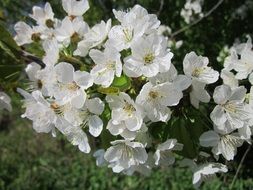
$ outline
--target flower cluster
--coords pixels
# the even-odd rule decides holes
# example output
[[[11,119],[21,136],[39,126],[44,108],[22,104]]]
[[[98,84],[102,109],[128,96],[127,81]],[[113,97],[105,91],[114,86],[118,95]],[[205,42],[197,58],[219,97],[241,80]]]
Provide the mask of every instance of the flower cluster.
[[[184,19],[185,22],[189,24],[190,23],[197,17],[197,18],[200,17],[200,18],[204,16],[204,14],[202,12],[202,5],[204,1],[205,0],[186,0],[186,2],[183,9],[181,11],[181,15]]]
[[[49,3],[42,7],[34,7],[30,16],[36,23],[33,27],[23,22],[18,22],[15,26],[16,35],[15,39],[18,45],[25,46],[32,43],[36,43],[42,46],[44,53],[42,59],[44,67],[34,62],[29,64],[25,69],[30,82],[27,91],[21,89],[17,90],[24,98],[24,106],[26,110],[22,117],[27,118],[32,121],[34,130],[40,133],[51,133],[55,137],[58,131],[64,135],[72,144],[78,146],[81,152],[88,153],[97,147],[90,146],[91,138],[102,140],[102,148],[94,152],[98,167],[105,165],[117,173],[122,172],[131,176],[135,171],[145,174],[149,174],[152,168],[167,167],[175,163],[175,155],[180,153],[186,145],[174,137],[169,135],[164,138],[155,138],[150,129],[152,124],[158,124],[158,128],[167,125],[182,112],[181,117],[187,117],[184,111],[185,107],[193,107],[197,111],[203,103],[211,102],[211,94],[206,87],[222,78],[224,84],[216,87],[213,94],[213,100],[216,105],[210,115],[214,129],[201,134],[199,141],[203,147],[211,147],[215,158],[222,154],[225,159],[232,160],[238,147],[245,141],[250,142],[253,119],[253,113],[252,88],[250,95],[246,95],[247,89],[243,86],[239,86],[239,80],[248,78],[253,83],[253,54],[251,41],[239,45],[231,51],[231,55],[227,57],[221,75],[209,65],[209,59],[191,52],[186,55],[182,63],[183,70],[178,69],[172,62],[173,54],[168,47],[169,39],[162,34],[169,28],[162,29],[160,22],[154,14],[149,14],[145,8],[137,5],[127,11],[121,11],[113,10],[117,25],[112,25],[111,19],[101,22],[91,27],[84,21],[82,16],[89,8],[88,0],[62,0],[62,6],[68,15],[61,20],[56,18]],[[213,162],[196,165],[198,155],[193,161],[182,160],[184,166],[189,166],[194,172],[193,183],[197,186],[210,175],[220,172],[227,172],[227,167],[221,163]],[[164,129],[164,134],[171,132]],[[105,145],[107,140],[111,145]]]
[[[247,89],[239,83],[244,80],[249,81],[252,86],[253,70],[253,55],[251,38],[248,36],[248,41],[245,43],[238,44],[230,49],[230,55],[225,59],[224,68],[221,72],[220,76],[223,80],[223,84],[216,87],[213,94],[213,98],[216,105],[210,115],[211,120],[214,124],[214,129],[203,133],[200,138],[200,144],[205,147],[212,147],[212,153],[218,158],[220,154],[227,160],[233,160],[238,148],[242,145],[245,140],[251,143],[253,110],[252,98],[253,88],[251,87],[249,92],[247,95]]]

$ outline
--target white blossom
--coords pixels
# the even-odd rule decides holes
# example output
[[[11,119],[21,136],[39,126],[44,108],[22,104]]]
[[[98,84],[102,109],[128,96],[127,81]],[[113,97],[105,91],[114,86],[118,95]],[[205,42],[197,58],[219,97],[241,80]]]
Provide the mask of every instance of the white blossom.
[[[241,86],[232,90],[229,86],[225,85],[221,85],[221,86],[216,87],[213,95],[214,101],[218,104],[214,109],[210,115],[211,118],[215,125],[222,126],[224,125],[227,120],[233,128],[239,128],[243,127],[244,123],[251,118],[252,112],[250,108],[244,102],[246,91],[245,87]]]
[[[106,39],[109,32],[111,28],[111,19],[109,19],[106,23],[103,21],[102,21],[98,24],[97,24],[90,29],[89,32],[84,35],[83,40],[78,43],[78,47],[77,48],[74,52],[74,55],[76,55],[84,57],[87,55],[90,49],[99,46],[103,45],[102,44]]]
[[[131,47],[132,53],[133,54],[124,59],[125,65],[124,63],[123,69],[127,76],[132,77],[140,77],[138,76],[152,77],[156,75],[160,72],[165,72],[169,70],[171,64],[171,60],[173,56],[173,52],[172,54],[167,48],[166,41],[164,37],[156,35],[151,34],[150,36],[140,38],[139,40],[133,43]]]
[[[122,25],[117,25],[113,27],[112,28],[108,35],[109,40],[107,41],[106,46],[111,46],[116,47],[118,51],[122,51],[121,50],[130,48],[135,41],[136,41],[145,34],[149,34],[154,32],[158,27],[160,24],[160,22],[155,15],[151,14],[148,14],[147,10],[142,7],[139,5],[135,5],[130,11],[126,12],[113,10],[114,16],[115,14],[116,19],[118,19],[121,24]]]
[[[191,79],[188,77],[184,75],[180,74],[178,76],[178,73],[174,65],[172,63],[169,70],[169,71],[163,73],[159,73],[155,76],[150,78],[149,79],[150,82],[155,85],[164,83],[169,82],[169,83],[173,83],[175,87],[179,89],[181,91],[186,90],[191,84]]]
[[[28,64],[26,68],[25,69],[27,75],[29,79],[29,86],[27,90],[29,91],[40,90],[42,89],[42,85],[41,81],[37,78],[37,73],[41,70],[41,66],[34,62],[33,62],[29,64]]]
[[[58,118],[56,122],[56,127],[61,133],[67,137],[67,138],[74,146],[78,146],[79,150],[85,153],[89,153],[91,149],[89,144],[88,141],[87,135],[85,134],[81,128],[77,127],[74,126],[64,120],[60,118]]]
[[[226,70],[235,70],[236,72],[235,78],[238,79],[245,79],[252,75],[253,69],[253,54],[252,47],[253,47],[251,38],[248,35],[248,39],[246,43],[235,44],[230,50],[230,54],[225,60],[224,66]]]
[[[186,0],[186,2],[183,9],[182,8],[180,15],[181,13],[181,15],[184,19],[184,21],[188,24],[194,20],[194,16],[201,17],[205,16],[204,15],[202,12],[202,8],[203,0]]]
[[[236,50],[233,48],[230,49],[230,54],[229,56],[225,58],[224,65],[224,69],[230,71],[233,69],[234,69],[234,68],[238,61],[238,56]]]
[[[130,176],[134,174],[134,172],[137,172],[145,176],[150,176],[152,168],[154,167],[154,160],[153,156],[151,152],[150,153],[149,151],[147,160],[144,164],[134,165],[127,169],[122,172],[125,173],[125,174]]]
[[[172,152],[172,150],[182,150],[183,146],[183,144],[177,143],[177,140],[175,139],[169,139],[164,142],[158,145],[157,149],[156,150],[154,155],[155,165],[159,165],[166,166],[172,165],[175,161],[175,158]]]
[[[79,108],[68,103],[62,106],[59,106],[59,111],[62,116],[67,121],[73,125],[78,127],[85,128],[86,126],[89,127],[89,132],[92,136],[97,137],[99,136],[102,131],[103,127],[103,122],[100,118],[99,115],[101,115],[104,109],[104,103],[98,98],[92,98],[90,99],[86,99],[85,103],[83,107]]]
[[[191,52],[187,54],[186,55],[183,62],[184,71],[185,75],[192,78],[192,80],[196,80],[202,83],[209,84],[213,83],[217,81],[219,77],[219,73],[211,68],[207,66],[209,62],[208,58],[207,57],[197,56],[195,52]]]
[[[104,157],[111,165],[112,168],[114,172],[118,173],[133,166],[143,164],[147,161],[148,155],[146,151],[144,146],[140,143],[138,142],[134,142],[127,140],[117,140],[112,142],[111,141],[112,146],[106,150]]]
[[[234,74],[231,72],[224,69],[222,70],[220,75],[223,80],[223,83],[226,85],[230,86],[232,89],[237,87],[239,86],[239,82],[238,79],[236,79]]]
[[[63,9],[67,12],[69,16],[82,16],[89,8],[89,4],[88,0],[62,0],[62,5]]]
[[[14,27],[15,33],[16,31],[16,36],[14,38],[16,42],[19,46],[26,44],[29,44],[33,42],[33,41],[37,41],[41,39],[41,33],[44,29],[43,26],[38,26],[32,27],[25,23],[25,22],[19,21],[21,22],[16,23]]]
[[[145,25],[141,26],[144,28],[145,33],[149,34],[150,33],[152,32],[160,26],[160,21],[158,20],[156,15],[152,14],[148,14],[147,10],[139,5],[135,5],[130,11],[126,12],[113,10],[113,12],[117,20],[121,22],[122,25],[126,24],[139,25],[136,23],[142,23]]]
[[[211,97],[210,96],[205,88],[206,86],[206,84],[198,81],[197,80],[193,80],[192,83],[190,95],[190,101],[193,106],[198,109],[199,107],[199,103],[202,102],[207,103],[209,102]]]
[[[165,83],[157,85],[153,85],[152,83],[148,82],[142,88],[138,96],[137,97],[136,102],[142,106],[143,107],[146,114],[149,119],[154,122],[158,121],[162,121],[165,122],[169,120],[171,116],[171,112],[169,108],[166,106],[174,106],[178,104],[183,95],[179,88],[178,90],[173,84],[167,83]]]
[[[118,95],[110,95],[106,97],[106,101],[108,102],[110,107],[112,110],[111,116],[111,120],[108,123],[107,128],[110,132],[111,134],[115,135],[119,135],[119,134],[126,139],[128,139],[133,140],[136,136],[136,132],[141,129],[141,128],[143,124],[143,118],[144,116],[142,108],[131,99],[129,95],[123,92],[122,92]]]
[[[98,50],[92,49],[89,54],[89,55],[95,63],[96,64],[92,69],[90,73],[94,80],[94,83],[102,85],[104,87],[109,87],[112,83],[115,75],[120,78],[122,71],[122,64],[120,58],[120,54],[117,50],[112,47],[113,48],[107,48],[102,52]]]
[[[86,99],[86,94],[84,90],[88,88],[93,85],[93,80],[88,72],[82,71],[75,71],[73,66],[70,64],[65,62],[61,62],[54,67],[54,72],[55,70],[57,82],[54,87],[54,96],[56,99],[61,105],[70,102],[73,106],[77,108],[81,108],[84,104]]]
[[[60,56],[59,57],[60,48],[58,43],[56,39],[51,39],[53,40],[45,40],[42,45],[45,52],[45,54],[43,58],[43,63],[45,63],[47,65],[51,65],[51,66],[55,65],[58,61]]]
[[[253,69],[253,52],[251,48],[252,47],[243,49],[241,53],[240,54],[240,58],[237,63],[237,64],[234,65],[234,70],[237,71],[236,78],[239,79],[245,79],[252,73]]]
[[[21,115],[23,118],[27,118],[33,121],[33,126],[34,130],[39,133],[47,133],[51,132],[54,128],[54,124],[57,118],[52,105],[46,100],[45,100],[40,91],[35,91],[30,94],[23,90],[18,88],[18,92],[25,98],[24,102],[24,106],[26,109],[25,113]]]
[[[214,174],[219,173],[226,173],[228,171],[227,166],[220,163],[214,163],[211,162],[197,166],[194,170],[193,179],[193,185],[197,188],[201,185],[203,181],[207,181],[207,182],[211,180],[217,175]]]
[[[46,67],[40,70],[37,70],[36,74],[35,75],[36,79],[38,79],[37,82],[37,84],[39,88],[44,96],[48,96],[52,97],[54,95],[55,91],[55,86],[57,83],[57,76],[53,65],[46,65]]]
[[[159,35],[163,35],[165,33],[171,34],[172,32],[171,28],[168,26],[164,25],[160,25],[157,30],[157,34]]]
[[[68,17],[65,17],[62,21],[60,27],[55,30],[55,35],[57,40],[62,43],[66,46],[72,41],[75,42],[79,40],[79,38],[82,39],[87,32],[88,34],[89,29],[89,26],[85,23],[81,17],[77,17],[72,20]]]
[[[222,154],[225,159],[229,161],[229,160],[233,160],[237,152],[237,147],[239,147],[243,144],[243,140],[241,139],[237,133],[228,134],[222,135],[216,132],[217,131],[209,130],[211,131],[204,132],[200,137],[200,145],[204,147],[213,147],[212,150],[212,151],[214,155],[218,155]]]
[[[33,7],[33,13],[29,15],[30,17],[36,21],[38,25],[42,25],[48,27],[49,27],[49,28],[54,26],[54,13],[50,4],[51,3],[46,3],[44,7],[45,8],[43,8],[36,6]]]

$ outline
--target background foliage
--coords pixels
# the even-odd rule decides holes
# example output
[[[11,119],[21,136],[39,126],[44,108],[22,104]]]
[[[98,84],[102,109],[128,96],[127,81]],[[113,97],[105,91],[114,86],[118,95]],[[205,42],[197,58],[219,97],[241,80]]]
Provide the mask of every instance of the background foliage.
[[[129,177],[113,174],[109,169],[96,167],[94,159],[79,152],[76,148],[65,142],[64,138],[59,137],[55,139],[46,134],[35,134],[29,122],[20,120],[21,107],[20,98],[15,92],[16,87],[21,85],[20,80],[24,81],[25,76],[22,71],[27,60],[21,59],[19,49],[13,46],[3,29],[8,29],[13,35],[13,26],[17,21],[22,20],[30,23],[34,22],[28,17],[33,5],[43,5],[46,1],[38,0],[29,0],[25,1],[15,0],[1,0],[0,7],[0,88],[14,97],[13,104],[14,112],[10,114],[3,112],[0,124],[0,189],[78,189],[82,188],[91,189],[191,189],[191,172],[187,170],[176,167],[166,170],[154,171],[150,177],[136,176]],[[212,67],[220,71],[222,63],[217,62],[217,57],[225,45],[231,46],[237,38],[243,40],[247,34],[253,34],[253,0],[224,0],[220,7],[208,17],[179,35],[172,37],[176,40],[183,40],[183,46],[178,50],[173,50],[174,56],[173,63],[178,65],[177,68],[181,66],[184,55],[191,50],[209,57]],[[125,9],[137,3],[147,8],[150,13],[157,14],[162,23],[171,27],[173,32],[187,25],[180,16],[180,12],[186,0],[90,0],[91,9],[84,16],[86,22],[92,25],[102,19],[106,20],[113,17],[111,9]],[[252,189],[253,185],[252,176],[253,153],[250,152],[233,189]],[[236,158],[236,162],[231,165],[231,170],[228,176],[221,176],[220,180],[216,180],[210,184],[206,184],[202,189],[226,189],[231,181],[237,166],[246,148],[242,147]],[[187,136],[189,131],[193,135],[198,135],[202,131],[194,131],[194,127],[187,121],[177,121],[171,126],[176,134],[178,129],[185,139],[191,140],[191,136]],[[47,0],[51,3],[57,18],[63,18],[64,12],[60,5],[60,0]],[[203,13],[209,10],[218,2],[213,0],[204,0]],[[32,47],[29,51],[40,56],[40,51],[37,47]],[[188,154],[194,154],[194,142],[187,148],[193,150]],[[156,126],[150,128],[155,135]],[[194,110],[187,110],[193,114]],[[187,155],[193,158],[194,155]],[[173,137],[173,132],[169,135]]]

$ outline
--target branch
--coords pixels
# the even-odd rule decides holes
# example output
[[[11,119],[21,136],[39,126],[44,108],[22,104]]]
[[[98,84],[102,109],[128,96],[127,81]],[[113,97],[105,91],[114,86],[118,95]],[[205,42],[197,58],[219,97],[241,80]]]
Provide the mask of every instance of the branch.
[[[225,0],[220,0],[216,3],[218,4],[216,4],[205,14],[204,15],[204,16],[200,18],[188,25],[182,28],[171,34],[171,38],[172,38],[177,35],[187,30],[193,26],[197,24],[203,20],[203,19],[207,17],[219,7],[224,1]]]
[[[164,0],[160,0],[160,5],[159,9],[157,13],[157,16],[158,18],[164,6]]]
[[[25,51],[20,51],[20,53],[21,57],[30,62],[34,62],[41,66],[43,68],[46,66],[41,59]]]
[[[236,179],[237,179],[239,172],[245,159],[251,148],[251,143],[246,150],[243,156],[237,169],[236,173],[230,186],[229,189],[232,189]]]

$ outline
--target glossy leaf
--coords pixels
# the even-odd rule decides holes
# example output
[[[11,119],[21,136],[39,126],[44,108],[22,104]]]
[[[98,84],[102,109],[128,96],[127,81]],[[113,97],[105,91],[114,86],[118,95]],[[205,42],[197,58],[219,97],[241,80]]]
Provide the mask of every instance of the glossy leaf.
[[[123,75],[120,77],[115,77],[113,82],[112,85],[114,87],[116,87],[120,89],[120,91],[124,91],[129,89],[131,87],[131,83],[129,78],[127,76]]]
[[[177,118],[175,122],[170,126],[170,138],[175,138],[179,141],[178,142],[183,144],[183,150],[178,152],[178,154],[182,155],[188,158],[195,158],[197,155],[197,148],[192,137],[190,132],[191,128],[190,124],[187,120],[186,118],[182,117],[178,118]]]

